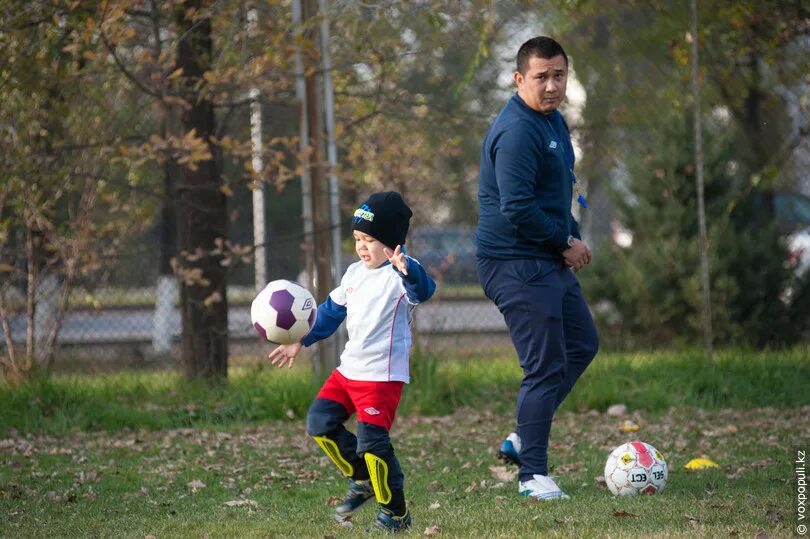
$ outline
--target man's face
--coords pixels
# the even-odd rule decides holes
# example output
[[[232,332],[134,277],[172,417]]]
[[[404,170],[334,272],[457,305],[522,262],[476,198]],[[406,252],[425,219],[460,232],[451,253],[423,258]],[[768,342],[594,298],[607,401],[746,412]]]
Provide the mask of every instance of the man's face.
[[[563,56],[559,55],[549,59],[542,58],[534,56],[529,58],[525,74],[515,71],[514,76],[520,98],[531,108],[539,112],[547,114],[558,108],[565,96],[567,83],[568,69]]]

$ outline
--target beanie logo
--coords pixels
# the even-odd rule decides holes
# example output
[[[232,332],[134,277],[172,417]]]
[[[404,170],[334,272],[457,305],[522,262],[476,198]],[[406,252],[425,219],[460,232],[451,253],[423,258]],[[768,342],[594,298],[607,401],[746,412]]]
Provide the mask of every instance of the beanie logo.
[[[364,204],[354,212],[354,224],[360,223],[363,219],[372,223],[374,219],[374,214],[366,204]]]

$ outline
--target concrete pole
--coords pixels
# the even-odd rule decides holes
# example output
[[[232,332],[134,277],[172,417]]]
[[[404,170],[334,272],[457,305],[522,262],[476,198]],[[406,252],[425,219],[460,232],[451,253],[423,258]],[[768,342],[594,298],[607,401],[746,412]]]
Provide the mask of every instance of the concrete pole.
[[[321,50],[323,77],[326,131],[327,135],[327,156],[329,167],[330,222],[331,228],[333,265],[333,280],[338,283],[342,275],[342,264],[340,218],[339,193],[339,186],[336,172],[337,160],[337,150],[335,136],[335,113],[333,83],[331,73],[330,40],[329,20],[327,14],[326,0],[319,0],[319,7],[322,14],[321,27]]]
[[[252,157],[252,168],[261,179],[252,191],[253,226],[254,240],[254,261],[255,287],[257,291],[261,290],[267,283],[265,211],[264,182],[261,176],[264,168],[262,138],[262,118],[261,95],[258,87],[252,87],[250,91],[250,118]],[[258,12],[254,7],[247,11],[247,31],[250,38],[255,37],[258,18]]]
[[[301,0],[293,0],[293,18],[296,40],[294,62],[296,77],[296,97],[299,103],[299,151],[303,157],[308,148],[310,136],[308,125],[306,89],[300,41],[302,22],[302,7]],[[302,168],[301,178],[302,196],[302,214],[304,233],[305,269],[308,282],[301,283],[311,291],[315,290],[316,278],[314,274],[313,245],[314,229],[312,211],[312,189],[310,165],[309,158],[300,164]]]
[[[703,293],[703,322],[705,347],[708,360],[712,361],[713,351],[713,341],[708,251],[704,196],[703,155],[700,104],[700,95],[698,83],[698,33],[696,0],[690,0],[691,16],[692,54],[692,90],[694,105],[694,124],[695,158],[697,193],[699,234],[700,268]]]

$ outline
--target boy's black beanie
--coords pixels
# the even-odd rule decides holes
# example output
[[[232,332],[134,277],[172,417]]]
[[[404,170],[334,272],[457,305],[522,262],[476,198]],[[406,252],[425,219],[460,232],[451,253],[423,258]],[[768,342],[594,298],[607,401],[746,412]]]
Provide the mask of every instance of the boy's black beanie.
[[[371,236],[390,248],[395,249],[397,245],[404,245],[409,227],[409,221],[413,213],[398,192],[388,191],[373,194],[355,211],[353,221],[352,230],[358,230]]]

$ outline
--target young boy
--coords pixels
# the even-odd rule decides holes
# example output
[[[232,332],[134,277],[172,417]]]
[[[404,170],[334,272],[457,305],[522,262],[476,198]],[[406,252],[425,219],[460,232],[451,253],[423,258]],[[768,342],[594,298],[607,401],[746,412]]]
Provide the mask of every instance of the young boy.
[[[356,252],[360,260],[349,266],[339,285],[318,308],[316,321],[310,333],[299,343],[279,346],[268,355],[273,365],[292,365],[302,346],[308,346],[331,335],[345,318],[349,338],[341,357],[340,364],[325,382],[308,411],[306,430],[348,479],[349,489],[344,499],[336,506],[335,517],[342,522],[349,521],[349,517],[374,495],[380,504],[375,525],[391,531],[405,530],[412,524],[404,496],[404,476],[388,436],[404,385],[409,382],[409,351],[412,339],[410,330],[411,314],[416,305],[429,299],[435,291],[435,283],[418,262],[405,254],[404,246],[412,213],[398,192],[383,192],[371,195],[355,212],[352,226]],[[344,424],[353,412],[357,413],[357,436],[347,430]]]

